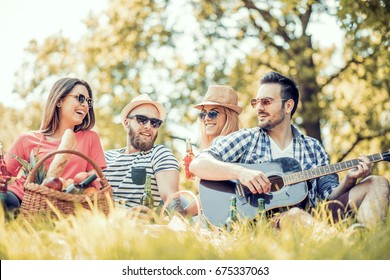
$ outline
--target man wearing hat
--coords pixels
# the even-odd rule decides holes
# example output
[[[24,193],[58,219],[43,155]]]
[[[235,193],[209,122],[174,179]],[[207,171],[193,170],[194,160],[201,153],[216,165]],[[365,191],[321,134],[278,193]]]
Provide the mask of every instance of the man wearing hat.
[[[140,199],[143,194],[146,175],[151,175],[152,194],[154,198],[154,203],[156,207],[179,190],[179,168],[177,160],[171,151],[163,145],[154,145],[155,141],[158,135],[158,130],[165,119],[166,115],[163,105],[158,102],[151,100],[147,94],[142,94],[135,98],[122,109],[121,116],[121,121],[127,132],[127,146],[119,149],[105,151],[105,156],[107,163],[107,167],[104,171],[106,177],[113,189],[114,200],[129,207],[139,206]],[[184,211],[179,202],[176,202],[175,209],[183,215]]]

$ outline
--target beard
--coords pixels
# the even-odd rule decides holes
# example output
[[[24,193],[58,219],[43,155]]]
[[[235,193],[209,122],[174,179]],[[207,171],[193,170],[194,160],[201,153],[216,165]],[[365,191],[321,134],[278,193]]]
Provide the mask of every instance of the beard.
[[[271,120],[267,121],[269,122],[263,123],[259,122],[259,124],[258,126],[265,130],[270,130],[274,128],[278,125],[282,123],[284,121],[285,117],[285,113],[283,109],[282,109],[277,113],[276,118],[277,119]]]
[[[153,146],[156,139],[158,135],[158,131],[153,137],[152,135],[152,139],[144,139],[141,135],[137,134],[130,126],[128,134],[130,142],[130,143],[132,146],[134,148],[141,151],[147,151],[151,149],[152,149]]]

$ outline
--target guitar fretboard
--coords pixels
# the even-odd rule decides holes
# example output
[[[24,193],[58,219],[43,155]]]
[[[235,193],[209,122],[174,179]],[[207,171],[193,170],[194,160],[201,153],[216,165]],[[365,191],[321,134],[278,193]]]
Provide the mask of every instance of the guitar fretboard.
[[[348,161],[322,166],[315,168],[294,173],[284,175],[283,180],[285,185],[289,185],[305,181],[327,175],[351,169],[359,165],[359,159],[354,159]],[[367,156],[372,163],[377,162],[383,160],[383,157],[381,153],[371,155]]]

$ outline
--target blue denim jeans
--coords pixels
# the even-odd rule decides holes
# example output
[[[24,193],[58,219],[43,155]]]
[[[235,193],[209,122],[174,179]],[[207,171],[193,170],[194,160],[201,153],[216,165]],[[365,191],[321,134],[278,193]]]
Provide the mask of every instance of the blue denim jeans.
[[[12,211],[17,210],[21,205],[21,200],[11,191],[7,191],[7,193],[0,193],[0,200],[5,210]]]

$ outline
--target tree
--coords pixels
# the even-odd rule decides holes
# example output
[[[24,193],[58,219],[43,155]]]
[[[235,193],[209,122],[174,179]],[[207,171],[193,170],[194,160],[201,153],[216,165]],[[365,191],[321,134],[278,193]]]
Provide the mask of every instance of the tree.
[[[14,108],[8,108],[1,104],[0,105],[1,134],[0,138],[0,142],[2,142],[5,151],[8,151],[12,144],[16,139],[19,135],[27,130],[35,130],[39,129],[41,114],[41,102],[31,102],[27,108],[20,112]]]
[[[89,81],[96,92],[97,102],[98,129],[106,148],[121,146],[125,140],[118,116],[124,105],[137,94],[148,93],[164,103],[169,111],[166,129],[160,132],[159,140],[169,145],[175,133],[173,123],[183,126],[193,123],[195,117],[188,108],[201,99],[210,83],[228,84],[241,93],[239,102],[246,107],[255,93],[259,77],[267,71],[275,70],[295,78],[301,90],[301,101],[295,121],[308,134],[324,142],[333,157],[340,160],[350,155],[359,147],[369,150],[369,143],[375,143],[375,149],[389,144],[389,62],[388,58],[389,42],[389,4],[384,1],[346,1],[336,2],[316,0],[214,1],[204,0],[198,1],[140,0],[133,1],[111,0],[108,10],[99,15],[91,14],[85,22],[88,28],[87,34],[77,42],[72,42],[60,34],[53,35],[40,44],[31,41],[29,48],[31,60],[26,62],[23,70],[34,74],[32,80],[20,73],[20,79],[29,92],[41,87],[50,78],[66,75],[77,75]],[[338,19],[339,24],[346,34],[341,56],[336,46],[324,47],[313,39],[312,26],[320,21],[324,15]],[[246,110],[241,119],[242,126],[256,125],[253,113]],[[363,111],[360,105],[366,100],[370,102]],[[333,67],[336,60],[339,67]]]
[[[345,44],[345,55],[349,61],[349,67],[345,72],[338,84],[338,89],[339,98],[349,98],[348,107],[341,103],[333,110],[340,112],[344,115],[343,119],[338,118],[338,125],[334,120],[329,122],[331,127],[336,131],[350,131],[337,136],[346,137],[351,135],[348,147],[344,144],[343,153],[338,155],[340,160],[356,147],[365,147],[364,150],[369,150],[376,146],[385,148],[390,146],[390,65],[389,59],[390,37],[390,24],[388,20],[390,16],[390,3],[381,0],[371,1],[349,1],[341,1],[341,7],[338,11],[338,16],[346,33]],[[355,93],[346,95],[347,90]],[[344,129],[340,126],[344,123]]]

